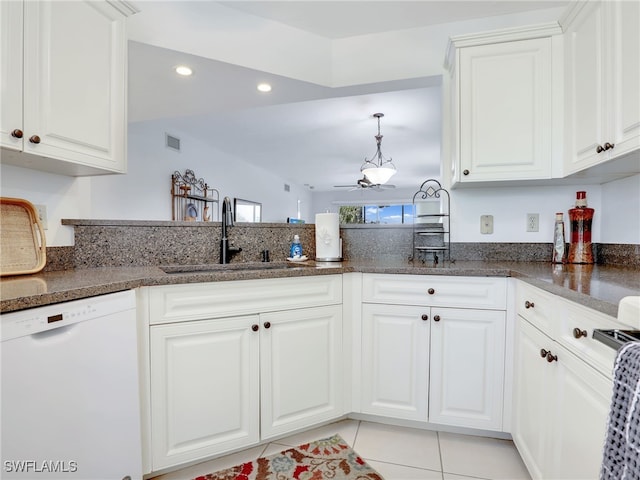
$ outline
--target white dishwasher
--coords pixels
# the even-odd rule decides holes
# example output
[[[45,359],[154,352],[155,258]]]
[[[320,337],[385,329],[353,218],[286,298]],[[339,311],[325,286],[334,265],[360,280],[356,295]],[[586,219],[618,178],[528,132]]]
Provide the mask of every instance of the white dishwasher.
[[[2,469],[0,477],[4,479],[42,479],[117,480],[125,478],[140,479],[142,475],[140,415],[135,298],[134,291],[127,291],[5,314],[1,316],[0,343],[1,366],[0,417]]]

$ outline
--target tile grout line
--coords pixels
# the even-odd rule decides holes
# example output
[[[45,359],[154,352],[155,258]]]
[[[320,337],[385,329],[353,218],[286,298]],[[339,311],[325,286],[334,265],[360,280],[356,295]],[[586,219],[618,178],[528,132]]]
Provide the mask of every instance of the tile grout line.
[[[440,471],[442,480],[444,480],[444,466],[442,458],[442,450],[440,442],[440,432],[436,430],[436,436],[438,448],[438,452],[440,463]]]

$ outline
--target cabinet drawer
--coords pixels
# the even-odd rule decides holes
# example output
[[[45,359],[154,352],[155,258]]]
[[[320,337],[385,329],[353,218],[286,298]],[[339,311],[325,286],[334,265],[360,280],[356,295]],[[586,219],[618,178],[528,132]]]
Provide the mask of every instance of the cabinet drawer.
[[[363,301],[370,303],[399,304],[408,305],[455,307],[467,308],[506,309],[506,291],[507,287],[506,278],[484,277],[444,276],[365,274],[363,278]]]
[[[516,288],[516,308],[517,314],[524,318],[548,335],[553,337],[554,327],[554,318],[557,299],[555,295],[549,293],[518,280]]]
[[[199,319],[241,315],[342,303],[342,275],[323,276],[232,281],[150,287],[149,299],[150,324],[167,323]]]
[[[557,330],[555,334],[556,341],[574,353],[580,358],[601,372],[608,378],[612,378],[612,373],[617,351],[593,338],[593,329],[603,329],[626,328],[621,324],[616,322],[614,318],[575,303],[559,299],[557,312],[558,318],[556,325]]]

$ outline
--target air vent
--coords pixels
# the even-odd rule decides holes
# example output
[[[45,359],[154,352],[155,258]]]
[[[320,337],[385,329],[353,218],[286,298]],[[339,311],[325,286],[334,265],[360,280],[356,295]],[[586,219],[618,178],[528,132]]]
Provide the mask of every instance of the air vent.
[[[180,139],[176,137],[166,134],[166,147],[174,150],[179,152],[180,150]]]

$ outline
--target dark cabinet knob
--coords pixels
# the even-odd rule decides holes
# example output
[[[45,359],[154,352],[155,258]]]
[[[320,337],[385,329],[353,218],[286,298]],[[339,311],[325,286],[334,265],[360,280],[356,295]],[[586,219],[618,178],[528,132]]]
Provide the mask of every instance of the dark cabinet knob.
[[[600,145],[598,145],[596,149],[597,153],[602,153],[605,149]]]
[[[543,349],[540,350],[540,355],[542,358],[546,358],[546,357],[549,352],[543,348]]]
[[[32,135],[29,139],[30,142],[35,144],[39,144],[41,141],[40,137],[37,135]]]
[[[436,292],[435,291],[433,288],[429,288],[427,292],[428,292],[428,294],[432,295]]]
[[[253,332],[254,331],[255,332],[259,330],[259,325],[255,324],[253,324],[251,328]]]
[[[14,129],[11,133],[11,136],[15,138],[21,138],[23,137],[23,133],[22,130],[18,129]]]
[[[577,339],[578,339],[582,337],[587,337],[587,331],[585,330],[581,330],[581,329],[576,327],[576,328],[573,329],[573,336]]]
[[[470,173],[468,169],[466,169],[463,171],[463,175],[467,176]]]
[[[268,322],[266,322],[262,325],[267,329],[269,329],[271,326],[270,322],[266,321]]]
[[[427,316],[429,315],[423,314],[421,317],[421,318],[423,321],[427,321],[429,317]]]
[[[612,148],[614,148],[614,144],[612,144],[608,142],[607,141],[604,145],[604,150],[614,149]]]
[[[550,352],[548,352],[546,356],[547,361],[550,363],[551,363],[558,360],[558,357]]]
[[[525,307],[526,309],[533,308],[534,308],[534,302],[525,301]]]
[[[435,322],[439,322],[441,319],[442,318],[438,315],[435,315],[433,318],[433,319]]]

